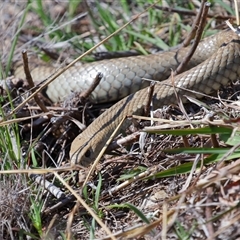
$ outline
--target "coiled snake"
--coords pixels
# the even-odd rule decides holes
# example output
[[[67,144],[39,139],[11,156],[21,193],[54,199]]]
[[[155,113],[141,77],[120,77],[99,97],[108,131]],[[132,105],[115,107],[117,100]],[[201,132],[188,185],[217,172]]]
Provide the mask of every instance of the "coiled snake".
[[[179,64],[183,59],[189,48],[181,48],[183,49],[168,52],[164,52],[152,55],[131,57],[102,61],[84,65],[80,67],[76,66],[69,69],[48,86],[46,93],[52,101],[62,100],[74,91],[80,92],[88,88],[96,76],[99,71],[103,74],[103,78],[100,83],[90,96],[91,101],[96,103],[109,101],[124,98],[101,115],[85,130],[72,142],[70,153],[71,163],[87,166],[93,162],[104,145],[123,118],[133,115],[141,115],[149,100],[148,89],[149,82],[142,79],[145,78],[155,80],[163,80],[168,78],[171,73],[171,69],[176,69]],[[184,89],[190,89],[201,93],[208,94],[219,89],[221,85],[225,85],[234,80],[240,75],[240,43],[237,35],[231,31],[223,31],[200,42],[197,49],[187,66],[189,70],[181,74],[174,77],[175,92],[173,86],[173,81],[169,79],[155,85],[153,96],[153,105],[155,109],[171,103],[176,103],[175,90],[185,103],[186,99],[182,95],[192,95]],[[38,67],[32,72],[33,76],[41,76],[42,80],[52,73],[53,68]]]

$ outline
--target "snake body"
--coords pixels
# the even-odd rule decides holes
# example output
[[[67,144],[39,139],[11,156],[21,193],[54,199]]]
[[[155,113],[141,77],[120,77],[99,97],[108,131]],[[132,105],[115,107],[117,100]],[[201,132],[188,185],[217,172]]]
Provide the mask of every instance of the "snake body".
[[[58,77],[49,85],[45,91],[49,99],[53,102],[63,101],[67,99],[74,93],[82,92],[88,90],[98,73],[102,73],[103,77],[101,81],[94,91],[91,94],[89,100],[93,103],[101,103],[115,101],[125,97],[132,93],[137,91],[145,87],[149,86],[149,81],[143,80],[143,78],[158,81],[167,79],[170,75],[172,69],[176,69],[178,65],[182,62],[189,48],[183,48],[183,49],[164,52],[142,56],[138,56],[121,58],[94,62],[89,64],[85,64],[81,66],[77,65],[71,67]],[[197,65],[205,60],[216,51],[228,37],[229,33],[223,32],[200,43],[195,53],[187,67],[189,69]],[[40,82],[53,74],[57,70],[50,66],[37,66],[31,72],[35,82]],[[20,67],[15,70],[15,76],[25,79],[23,67]]]
[[[217,36],[218,40],[214,41],[216,45],[214,46],[215,52],[210,56],[212,52],[209,50],[213,50],[210,39],[206,40],[209,47],[206,46],[206,42],[201,44],[194,58],[198,55],[199,51],[205,54],[208,58],[203,62],[197,66],[175,77],[174,82],[176,87],[174,92],[173,84],[171,79],[156,84],[154,88],[153,97],[153,105],[155,109],[164,105],[167,105],[171,103],[176,103],[175,90],[181,98],[184,94],[191,95],[187,91],[181,88],[189,89],[207,94],[208,94],[219,89],[221,85],[225,85],[232,81],[236,80],[238,76],[240,76],[240,44],[238,37],[229,32],[225,32]],[[102,114],[84,131],[74,140],[71,146],[70,155],[72,164],[80,164],[84,166],[87,166],[93,162],[111,135],[123,118],[134,114],[141,115],[145,106],[148,104],[149,95],[148,88],[145,88],[124,98]],[[172,68],[172,66],[167,66],[164,68]],[[172,58],[176,59],[177,51],[176,55]],[[184,103],[186,99],[182,98]],[[205,45],[206,49],[202,49]],[[158,69],[162,69],[160,65]]]
[[[163,80],[169,77],[172,69],[176,69],[179,64],[184,58],[190,47],[168,52],[145,56],[139,56],[108,60],[105,60],[81,66],[75,66],[69,69],[48,86],[46,93],[51,100],[55,102],[64,99],[73,92],[80,92],[86,90],[91,84],[98,73],[101,72],[103,77],[100,83],[90,96],[90,100],[96,103],[116,100],[123,98],[100,116],[72,142],[70,153],[71,163],[87,166],[93,162],[104,145],[123,118],[133,115],[141,115],[149,100],[148,88],[149,82],[142,79],[147,78],[153,80]],[[175,90],[173,87],[173,81],[169,79],[155,85],[153,96],[153,105],[155,109],[171,103],[176,103],[175,91],[181,97],[185,94],[190,95],[184,88],[207,94],[219,89],[221,85],[225,85],[230,81],[235,80],[240,74],[240,47],[237,35],[230,31],[223,31],[200,42],[196,50],[187,67],[189,70],[175,77],[174,82]],[[37,67],[32,73],[33,77],[38,76],[38,80],[42,80],[53,73],[53,68]],[[185,102],[185,98],[181,99]],[[126,127],[127,123],[123,125]]]

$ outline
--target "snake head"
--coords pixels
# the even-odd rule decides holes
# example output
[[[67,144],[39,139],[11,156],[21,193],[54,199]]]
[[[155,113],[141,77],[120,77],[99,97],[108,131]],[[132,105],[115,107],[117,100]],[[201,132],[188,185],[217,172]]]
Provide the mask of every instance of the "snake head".
[[[79,164],[85,167],[87,167],[92,163],[93,163],[102,147],[102,143],[94,144],[94,138],[92,138],[88,135],[83,132],[77,138],[76,137],[72,143],[70,151],[70,155],[71,165],[75,166],[73,165]]]

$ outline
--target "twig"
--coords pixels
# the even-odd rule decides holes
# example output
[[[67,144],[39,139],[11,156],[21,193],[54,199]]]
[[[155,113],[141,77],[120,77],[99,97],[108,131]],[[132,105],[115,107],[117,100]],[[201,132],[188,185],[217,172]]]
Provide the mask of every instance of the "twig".
[[[147,116],[149,115],[151,103],[152,101],[153,95],[155,84],[157,82],[151,82],[151,83],[148,89],[148,99],[146,104],[144,108],[144,115]]]
[[[192,27],[190,32],[185,40],[183,41],[182,46],[183,47],[185,47],[189,45],[191,40],[196,36],[196,33],[201,21],[201,18],[203,13],[204,7],[206,0],[203,0],[201,4],[201,6],[199,10],[199,12],[198,12]]]
[[[225,22],[230,29],[234,32],[239,35],[239,28],[237,28],[235,29],[232,24],[231,24],[229,20],[225,21]]]
[[[142,179],[147,177],[154,172],[156,172],[156,167],[152,167],[152,168],[145,169],[147,170],[137,175],[132,178],[127,180],[122,183],[119,183],[121,184],[115,186],[108,190],[103,191],[102,194],[103,195],[107,193],[110,195],[110,196],[129,185]]]
[[[95,78],[94,80],[87,90],[81,93],[79,97],[80,97],[81,102],[85,102],[86,100],[95,89],[98,85],[103,77],[103,74],[102,73],[98,73]]]
[[[55,224],[57,219],[57,222],[60,216],[59,214],[55,214],[52,218],[45,231],[45,236],[49,236],[48,235],[50,232],[55,226],[54,224]]]
[[[171,78],[172,84],[175,95],[178,102],[178,105],[180,109],[185,116],[191,124],[191,121],[188,114],[187,113],[184,107],[182,100],[179,96],[176,90],[175,86],[174,77],[174,73],[176,73],[176,71],[173,73],[172,71]],[[189,143],[187,138],[186,136],[182,136],[182,139],[185,147],[189,147]],[[185,65],[185,63],[184,59],[183,61],[179,66],[178,69],[182,63],[184,62]],[[187,57],[186,56],[185,60],[188,58],[188,54]],[[191,57],[190,55],[190,58],[187,60],[189,61]],[[182,65],[182,69],[184,66],[184,65]],[[192,124],[189,125],[192,127]]]
[[[112,133],[110,137],[98,155],[90,169],[83,184],[82,188],[86,185],[92,173],[96,167],[101,158],[105,152],[107,148],[112,141],[114,137],[119,130],[125,120],[125,117],[124,117],[113,132]]]
[[[56,204],[46,209],[43,213],[47,215],[48,215],[53,212],[57,210],[58,209],[59,209],[70,203],[74,203],[72,202],[77,199],[75,197],[74,195],[69,195],[71,196],[68,196],[60,200],[61,201]]]
[[[234,0],[235,10],[236,18],[236,22],[239,27],[240,24],[239,16],[238,5],[237,0]]]
[[[78,202],[77,205],[81,204],[89,213],[96,221],[102,228],[102,229],[106,231],[106,233],[110,235],[111,237],[111,239],[116,240],[116,239],[112,234],[110,230],[102,221],[96,214],[93,209],[89,207],[86,203],[80,196],[77,192],[72,189],[72,187],[67,184],[64,179],[62,179],[60,175],[56,172],[54,172],[54,174],[59,181],[75,196]],[[73,217],[73,215],[69,214],[69,217]],[[68,219],[71,223],[71,219],[68,218]],[[67,227],[70,227],[69,223]]]
[[[182,101],[181,96],[180,98],[176,90],[174,78],[174,72],[172,72],[171,75],[171,81],[174,92],[178,103],[178,105],[183,114],[185,115],[186,119],[188,119],[189,122],[191,122],[188,114],[187,114]],[[182,139],[185,141],[186,141],[188,140],[185,138]],[[189,145],[185,142],[186,146]]]
[[[42,176],[35,174],[29,174],[29,177],[38,184],[43,187],[47,190],[58,199],[65,197],[65,194],[58,188],[47,180]]]
[[[31,90],[33,94],[36,91],[32,77],[29,69],[28,60],[27,52],[25,49],[22,53],[23,62],[24,70],[29,86],[32,90]],[[37,94],[35,96],[34,94],[34,99],[43,112],[45,112],[45,113],[49,112],[49,111],[43,103],[39,98]],[[48,117],[50,117],[53,115],[49,114]]]
[[[139,138],[140,132],[138,131],[139,132],[135,132],[123,138],[117,140],[111,143],[108,147],[106,151],[108,151],[106,152],[112,151],[118,148],[123,145],[123,146],[131,143],[135,141]]]
[[[156,5],[155,8],[166,12],[171,12],[169,13],[173,12],[185,15],[196,16],[197,14],[197,12],[195,11],[179,9],[168,7],[164,7]],[[221,20],[236,19],[236,17],[231,15],[230,16],[218,15],[213,14],[209,13],[208,12],[207,17],[211,18],[215,18],[216,19]]]
[[[187,64],[193,55],[196,49],[201,38],[204,27],[206,20],[207,13],[210,6],[210,3],[204,3],[205,0],[203,0],[202,3],[204,5],[203,10],[201,17],[201,22],[200,20],[199,26],[197,31],[195,40],[190,50],[187,55],[183,60],[176,70],[175,69],[174,76],[184,71],[184,68]]]
[[[73,239],[72,234],[72,226],[74,218],[75,213],[79,211],[78,210],[80,207],[80,201],[77,201],[73,208],[69,214],[67,222],[66,231],[67,240],[68,239]]]
[[[207,194],[207,198],[206,203],[209,203],[209,206],[206,206],[205,211],[206,220],[207,220],[206,226],[208,230],[209,234],[209,237],[212,239],[214,239],[213,234],[214,236],[214,229],[212,221],[208,221],[212,218],[213,214],[212,208],[210,206],[211,202],[210,199],[212,195],[213,197],[213,189],[214,188],[210,187],[206,189]]]
[[[65,112],[73,111],[77,111],[80,109],[76,107],[62,107],[52,106],[48,106],[48,109],[52,111],[59,111],[63,112],[67,111]],[[37,106],[27,106],[22,109],[24,110],[39,110],[41,109]]]

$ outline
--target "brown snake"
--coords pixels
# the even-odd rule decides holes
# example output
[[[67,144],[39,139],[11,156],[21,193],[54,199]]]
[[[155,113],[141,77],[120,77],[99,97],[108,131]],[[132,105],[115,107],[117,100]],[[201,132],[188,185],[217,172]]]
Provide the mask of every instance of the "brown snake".
[[[90,98],[94,102],[102,102],[124,98],[102,114],[85,130],[72,142],[70,153],[71,163],[87,166],[93,162],[111,135],[123,118],[133,115],[141,115],[149,99],[148,88],[149,82],[142,80],[142,78],[147,78],[153,80],[162,80],[167,79],[170,75],[171,69],[175,69],[183,59],[190,47],[178,50],[151,55],[108,60],[87,64],[82,67],[74,67],[69,69],[49,86],[46,92],[49,97],[53,102],[62,99],[73,91],[79,92],[88,88],[98,72],[103,73],[103,78],[97,88],[95,89]],[[236,34],[231,31],[224,31],[200,42],[197,49],[187,66],[189,70],[175,77],[174,80],[175,92],[173,86],[173,81],[169,79],[155,85],[153,96],[153,105],[155,109],[171,103],[176,103],[175,91],[181,98],[184,94],[189,95],[195,95],[183,89],[189,89],[201,93],[208,94],[219,89],[221,85],[225,85],[234,80],[240,75],[240,43]],[[34,70],[33,76],[39,75],[44,79],[52,72],[51,68],[44,68],[39,67]],[[185,102],[187,98],[182,97],[182,101]],[[199,95],[193,97],[202,97]],[[76,90],[81,87],[82,85],[82,89]]]

